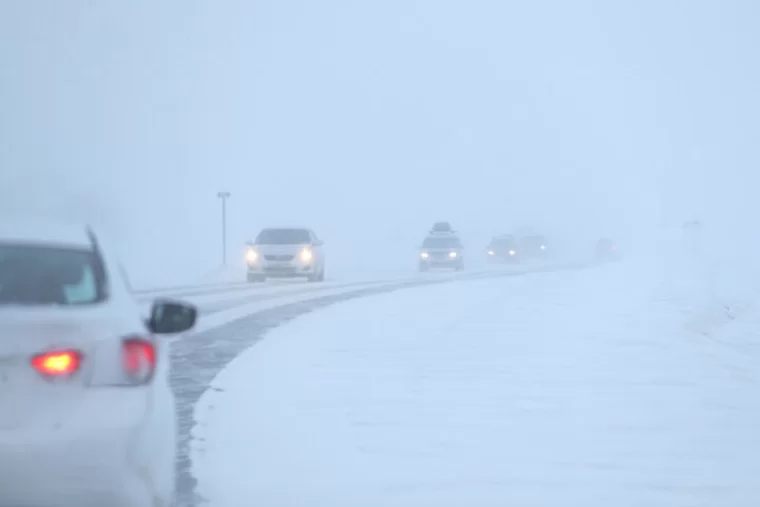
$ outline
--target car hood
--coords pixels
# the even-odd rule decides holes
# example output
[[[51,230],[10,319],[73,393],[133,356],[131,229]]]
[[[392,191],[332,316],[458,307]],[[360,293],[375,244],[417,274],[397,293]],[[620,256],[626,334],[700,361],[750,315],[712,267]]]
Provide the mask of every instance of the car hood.
[[[455,252],[460,253],[462,249],[454,248],[423,248],[422,247],[421,252],[434,253],[444,253]]]

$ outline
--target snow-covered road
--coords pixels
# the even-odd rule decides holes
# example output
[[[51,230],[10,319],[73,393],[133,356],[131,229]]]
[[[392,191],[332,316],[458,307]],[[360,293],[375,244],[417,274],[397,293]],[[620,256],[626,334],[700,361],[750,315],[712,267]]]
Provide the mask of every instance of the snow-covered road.
[[[526,264],[522,266],[503,266],[485,270],[460,273],[443,272],[420,275],[412,274],[403,279],[383,279],[360,282],[349,281],[308,284],[300,282],[274,282],[263,285],[228,284],[145,291],[140,296],[146,311],[152,298],[165,297],[186,299],[199,306],[201,313],[196,332],[172,340],[172,384],[177,400],[179,428],[178,438],[180,446],[177,461],[177,507],[194,507],[203,503],[196,490],[196,481],[190,472],[191,463],[189,451],[190,433],[195,424],[194,408],[201,395],[208,390],[211,380],[241,352],[260,341],[269,330],[299,316],[334,303],[375,294],[386,293],[417,286],[442,284],[458,280],[494,277],[510,277],[551,270],[574,269],[585,266],[586,262],[571,261]]]
[[[371,278],[363,280],[345,281],[331,281],[316,284],[306,283],[301,280],[274,280],[263,284],[235,283],[148,290],[135,292],[143,311],[147,314],[153,301],[160,298],[178,298],[197,306],[201,316],[195,332],[200,332],[211,329],[259,311],[278,306],[320,298],[325,296],[360,291],[369,288],[432,284],[467,279],[500,276],[509,276],[560,269],[573,269],[586,265],[587,261],[566,261],[560,262],[537,263],[513,266],[496,266],[489,269],[461,272],[444,271],[410,275],[396,278]]]
[[[650,271],[623,263],[591,269],[438,284],[348,301],[306,315],[268,333],[266,339],[236,357],[214,380],[197,405],[193,464],[200,494],[214,507],[285,506],[552,506],[556,505],[617,506],[750,506],[760,502],[760,431],[760,399],[757,395],[758,367],[746,356],[757,351],[733,348],[728,356],[686,328],[681,308],[660,291]],[[734,335],[748,332],[733,327]]]

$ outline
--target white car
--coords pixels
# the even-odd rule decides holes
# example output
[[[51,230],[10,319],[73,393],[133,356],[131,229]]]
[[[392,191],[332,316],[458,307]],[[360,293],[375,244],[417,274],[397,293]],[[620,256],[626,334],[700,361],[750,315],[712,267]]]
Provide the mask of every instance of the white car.
[[[183,332],[193,327],[198,314],[195,308],[183,303],[159,300],[152,306],[150,318],[143,319],[120,267],[89,228],[46,224],[0,224],[0,506],[91,507],[170,507],[175,483],[176,434],[175,403],[168,381],[168,343],[156,335]]]
[[[269,278],[285,278],[306,277],[309,282],[323,281],[325,274],[325,257],[323,249],[323,243],[312,230],[305,228],[268,228],[261,231],[254,242],[248,244],[245,255],[247,267],[247,282],[262,282]]]

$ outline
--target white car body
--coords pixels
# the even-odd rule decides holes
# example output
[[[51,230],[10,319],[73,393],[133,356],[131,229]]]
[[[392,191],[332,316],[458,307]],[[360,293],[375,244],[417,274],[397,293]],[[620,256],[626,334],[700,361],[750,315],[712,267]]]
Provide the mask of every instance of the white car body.
[[[269,228],[262,230],[256,241],[250,244],[246,252],[247,275],[248,281],[262,281],[269,277],[276,278],[286,278],[305,277],[314,282],[324,280],[325,266],[325,256],[322,242],[311,229],[299,227],[284,227],[280,228]],[[281,234],[285,240],[289,234],[297,239],[284,243],[282,241],[268,242],[266,238]]]
[[[97,303],[77,305],[0,305],[0,505],[54,507],[169,507],[172,502],[175,480],[176,436],[175,404],[168,380],[169,365],[168,342],[148,331],[121,269],[98,240],[97,247],[107,282],[106,300]],[[93,238],[84,227],[12,225],[0,224],[0,245],[34,245],[46,248],[94,249]],[[156,368],[150,380],[143,384],[126,386],[123,382],[123,337],[139,337],[155,347]],[[30,358],[44,351],[75,349],[84,353],[80,368],[72,378],[49,380],[30,367]]]

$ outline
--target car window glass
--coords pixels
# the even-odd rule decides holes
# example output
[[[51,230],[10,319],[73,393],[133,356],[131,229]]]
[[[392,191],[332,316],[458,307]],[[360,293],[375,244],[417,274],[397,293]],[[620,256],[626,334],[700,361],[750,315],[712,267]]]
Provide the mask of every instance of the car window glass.
[[[68,304],[81,304],[90,302],[96,299],[97,295],[95,277],[91,266],[84,266],[82,272],[82,278],[76,283],[63,285],[65,297]]]
[[[277,245],[300,244],[307,244],[311,242],[310,234],[307,230],[301,229],[264,229],[257,237],[255,243],[262,245]]]
[[[105,283],[97,268],[95,255],[93,251],[31,245],[0,244],[0,304],[23,305],[76,305],[96,303],[105,297]]]

